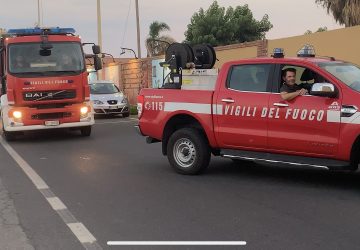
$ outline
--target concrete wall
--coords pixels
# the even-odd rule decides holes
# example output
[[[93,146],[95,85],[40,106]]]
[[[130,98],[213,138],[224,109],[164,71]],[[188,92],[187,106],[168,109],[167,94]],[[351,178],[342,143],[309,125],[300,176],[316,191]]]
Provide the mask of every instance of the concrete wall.
[[[115,83],[120,87],[120,68],[118,64],[110,64],[110,65],[104,68],[106,79],[107,80],[113,81]]]
[[[259,40],[261,41],[250,42],[246,43],[215,47],[216,55],[218,60],[215,65],[214,67],[217,68],[221,68],[221,67],[225,62],[247,58],[251,58],[265,56],[267,55],[267,41],[265,40]]]
[[[315,50],[317,56],[332,56],[336,58],[354,63],[360,65],[360,26],[355,26],[353,27],[340,29],[324,32],[315,33],[307,35],[298,36],[280,39],[272,40],[268,40],[268,46],[269,56],[275,47],[284,48],[285,52],[285,56],[289,57],[296,56],[298,50],[306,44],[308,43],[314,46]]]

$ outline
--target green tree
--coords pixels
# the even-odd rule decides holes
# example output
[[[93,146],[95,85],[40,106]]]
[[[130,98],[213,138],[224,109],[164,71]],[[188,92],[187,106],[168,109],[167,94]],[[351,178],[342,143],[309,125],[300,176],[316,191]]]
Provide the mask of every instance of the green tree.
[[[164,54],[169,43],[171,44],[171,43],[175,42],[175,40],[169,36],[160,34],[165,31],[170,31],[170,28],[166,23],[162,22],[155,21],[150,24],[149,28],[149,32],[148,36],[146,40],[146,47],[148,52],[148,56],[156,56]]]
[[[347,27],[358,25],[360,25],[360,4],[359,0],[316,0],[316,3],[321,5],[325,8],[326,8],[328,13],[332,13],[332,14],[334,18],[339,24],[343,24]]]
[[[269,20],[268,15],[265,15],[259,22],[254,18],[252,12],[247,5],[225,8],[218,5],[217,1],[214,1],[207,10],[201,9],[192,16],[190,24],[187,25],[187,31],[185,32],[186,42],[193,44],[207,43],[215,46],[246,42],[258,40],[265,38],[265,33],[273,27]]]

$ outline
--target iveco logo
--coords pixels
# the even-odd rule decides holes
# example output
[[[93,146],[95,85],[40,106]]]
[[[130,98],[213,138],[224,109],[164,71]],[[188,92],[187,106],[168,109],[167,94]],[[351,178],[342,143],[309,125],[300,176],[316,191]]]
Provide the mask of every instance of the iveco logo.
[[[26,98],[34,98],[43,97],[43,93],[27,93],[25,94]]]
[[[27,98],[34,98],[49,97],[49,98],[53,97],[53,93],[47,93],[37,92],[33,92],[31,93],[26,93],[25,96]]]

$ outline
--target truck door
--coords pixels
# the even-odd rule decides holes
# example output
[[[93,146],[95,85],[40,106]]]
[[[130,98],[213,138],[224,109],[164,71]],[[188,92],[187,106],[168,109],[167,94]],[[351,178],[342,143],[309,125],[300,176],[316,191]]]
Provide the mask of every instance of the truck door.
[[[230,66],[227,77],[225,81],[217,92],[216,103],[215,127],[218,143],[221,148],[254,149],[265,149],[267,146],[267,120],[261,117],[262,108],[267,108],[270,95],[271,84],[269,84],[273,69],[272,64],[240,64]]]
[[[277,77],[274,77],[274,88],[269,100],[269,108],[275,108],[276,117],[269,117],[268,132],[268,146],[271,151],[279,153],[291,153],[300,155],[317,156],[331,156],[335,155],[338,149],[338,145],[340,125],[340,117],[341,97],[334,98],[306,95],[297,97],[290,101],[284,101],[281,97],[279,91],[282,82],[281,73],[283,69],[290,67],[296,69],[296,83],[308,83],[310,87],[315,80],[321,78],[322,81],[329,82],[318,72],[309,68],[295,65],[278,65],[276,73]]]

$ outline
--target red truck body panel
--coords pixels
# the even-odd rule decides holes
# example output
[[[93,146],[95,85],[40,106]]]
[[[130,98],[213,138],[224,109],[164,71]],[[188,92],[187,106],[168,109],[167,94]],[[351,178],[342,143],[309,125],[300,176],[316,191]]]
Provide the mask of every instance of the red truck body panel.
[[[144,97],[144,105],[142,115],[139,121],[141,132],[146,135],[161,141],[163,137],[164,127],[172,116],[183,114],[193,116],[202,126],[212,148],[221,149],[233,149],[321,158],[326,158],[344,161],[350,161],[350,154],[355,141],[360,136],[360,114],[359,110],[351,117],[342,117],[341,110],[344,105],[351,105],[360,108],[360,93],[352,89],[331,74],[320,67],[318,63],[332,61],[325,58],[256,58],[225,63],[220,70],[214,91],[195,90],[141,89],[140,95]],[[321,75],[335,86],[338,92],[337,97],[332,98],[308,95],[298,97],[291,101],[284,101],[278,92],[274,91],[261,92],[241,91],[230,89],[227,85],[227,80],[229,73],[234,65],[247,65],[250,64],[271,64],[276,73],[281,65],[292,65],[296,67],[305,67]],[[278,78],[274,72],[268,83],[270,86]],[[162,109],[156,108],[157,103],[161,103]]]

